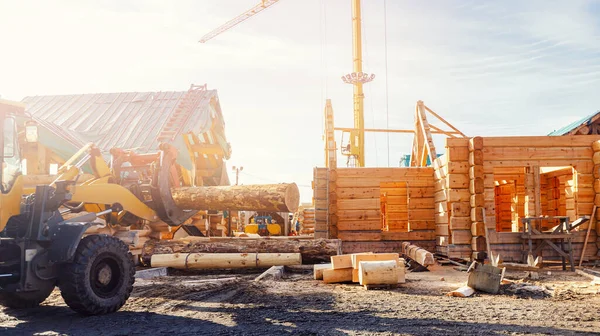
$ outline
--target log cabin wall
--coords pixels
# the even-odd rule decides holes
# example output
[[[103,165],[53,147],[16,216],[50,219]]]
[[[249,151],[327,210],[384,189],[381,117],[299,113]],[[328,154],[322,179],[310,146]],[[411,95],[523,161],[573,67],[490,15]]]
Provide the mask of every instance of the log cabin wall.
[[[437,185],[436,199],[436,229],[437,233],[436,242],[436,251],[452,258],[470,258],[472,251],[471,246],[472,242],[471,197],[470,187],[471,181],[470,174],[471,166],[469,162],[470,155],[469,138],[447,138],[446,143],[446,153],[435,161]],[[479,202],[481,202],[481,196],[478,196]]]
[[[420,246],[431,250],[435,247],[434,192],[434,169],[430,167],[424,168],[339,168],[333,169],[315,168],[313,186],[316,211],[322,211],[320,205],[327,214],[327,230],[328,238],[337,238],[342,240],[344,253],[371,251],[376,252],[398,252],[401,248],[401,243],[405,241],[415,242]],[[384,194],[387,199],[385,206],[387,217],[382,216],[382,198]],[[315,228],[315,234],[326,231]],[[328,181],[321,181],[325,175]],[[317,217],[317,227],[321,223]],[[326,192],[321,191],[328,187]],[[387,222],[382,221],[386,218]]]
[[[313,201],[315,208],[315,223],[314,238],[328,238],[328,210],[329,206],[328,201],[328,172],[327,168],[313,168],[313,181],[312,185],[313,191]]]
[[[466,139],[448,139],[445,165],[450,166],[455,162],[467,162],[469,167],[467,191],[469,196],[470,230],[465,229],[465,213],[462,207],[465,191],[464,177],[459,174],[447,173],[446,207],[449,215],[449,240],[447,248],[440,243],[448,237],[443,230],[437,229],[437,251],[447,251],[448,256],[454,258],[473,258],[486,249],[482,221],[487,226],[492,250],[499,253],[505,261],[522,261],[523,247],[519,232],[497,232],[496,185],[502,181],[494,176],[510,174],[511,169],[517,171],[514,178],[516,191],[516,201],[511,206],[513,226],[513,230],[521,228],[520,217],[547,214],[549,202],[547,196],[549,175],[541,176],[539,167],[571,167],[572,179],[566,174],[560,179],[564,180],[565,206],[566,213],[573,220],[581,216],[591,216],[595,200],[600,201],[600,184],[597,179],[600,175],[600,166],[594,166],[595,161],[600,165],[600,144],[592,146],[600,137],[596,136],[563,136],[559,137],[487,137]],[[577,260],[580,256],[586,232],[587,225],[583,225],[575,235],[574,242],[574,255]],[[592,258],[598,254],[597,226],[591,231],[590,241],[586,250],[586,258]],[[544,257],[555,257],[554,252],[544,249]],[[594,157],[596,146],[598,154]],[[443,217],[438,225],[442,226]]]

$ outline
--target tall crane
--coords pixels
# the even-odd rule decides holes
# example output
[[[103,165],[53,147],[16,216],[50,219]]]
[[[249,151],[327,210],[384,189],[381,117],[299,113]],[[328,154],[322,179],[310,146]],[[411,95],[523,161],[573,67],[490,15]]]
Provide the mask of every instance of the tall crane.
[[[351,0],[352,6],[353,59],[353,72],[341,77],[345,83],[352,84],[354,88],[353,92],[354,128],[349,130],[343,130],[342,139],[346,133],[349,141],[347,145],[342,144],[342,154],[349,157],[348,162],[357,167],[365,167],[365,158],[364,135],[365,131],[364,122],[364,99],[363,84],[367,83],[373,80],[375,76],[367,74],[362,72],[362,53],[361,0]],[[198,42],[204,43],[266,9],[280,1],[278,0],[264,0],[252,8],[205,35]]]
[[[261,2],[250,9],[231,20],[203,36],[199,41],[201,43],[205,43],[211,39],[230,29],[253,16],[261,12],[275,4],[279,2],[279,0],[262,0]]]

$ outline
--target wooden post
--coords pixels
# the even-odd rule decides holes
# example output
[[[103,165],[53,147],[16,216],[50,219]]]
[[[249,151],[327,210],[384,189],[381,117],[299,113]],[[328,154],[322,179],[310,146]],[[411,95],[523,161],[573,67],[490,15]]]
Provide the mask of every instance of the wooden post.
[[[485,228],[485,219],[486,215],[484,193],[485,189],[483,167],[483,138],[479,137],[470,138],[469,145],[469,176],[470,180],[469,189],[471,195],[470,210],[470,221],[472,238],[471,243],[472,252],[471,259],[483,259],[484,251],[486,251],[486,247],[487,240],[484,232],[476,229],[483,223]],[[494,202],[490,203],[492,207],[491,211],[494,212]]]
[[[333,168],[329,168],[328,177],[328,200],[329,204],[328,211],[328,223],[329,225],[328,230],[329,234],[328,238],[332,239],[336,239],[338,236],[338,232],[337,201],[336,187],[337,175],[337,170],[334,166]]]
[[[328,180],[327,176],[328,174],[328,168],[313,168],[313,202],[315,207],[314,210],[314,237],[317,239],[328,237],[328,221],[329,223],[328,215],[329,207]]]

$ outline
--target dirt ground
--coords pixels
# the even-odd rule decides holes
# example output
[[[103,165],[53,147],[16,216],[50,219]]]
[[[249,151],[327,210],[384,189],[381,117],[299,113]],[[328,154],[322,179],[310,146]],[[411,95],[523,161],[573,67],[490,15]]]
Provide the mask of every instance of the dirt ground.
[[[555,335],[600,334],[600,286],[591,285],[588,279],[570,273],[554,272],[550,275],[543,274],[539,281],[504,285],[500,295],[478,294],[468,298],[449,297],[444,294],[464,284],[468,275],[447,266],[437,266],[431,272],[407,273],[407,283],[394,290],[366,290],[356,285],[347,284],[329,285],[312,279],[312,274],[289,273],[283,280],[252,281],[257,274],[205,274],[190,276],[169,276],[147,280],[137,279],[132,297],[120,311],[111,315],[91,317],[79,316],[66,307],[57,290],[40,308],[22,311],[0,308],[0,335],[158,335],[162,334],[179,335],[401,335],[497,335],[548,334]],[[507,278],[520,279],[523,273],[509,273]]]

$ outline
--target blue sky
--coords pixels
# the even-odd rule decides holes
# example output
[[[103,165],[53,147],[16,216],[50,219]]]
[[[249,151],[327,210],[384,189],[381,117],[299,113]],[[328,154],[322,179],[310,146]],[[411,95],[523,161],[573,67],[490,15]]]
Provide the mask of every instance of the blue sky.
[[[254,5],[259,0],[189,0],[167,1],[144,0],[78,1],[73,0],[19,1],[0,0],[0,38],[2,42],[0,94],[4,98],[19,100],[26,95],[132,91],[186,90],[191,82],[218,89],[227,124],[226,131],[234,150],[230,165],[244,165],[241,183],[296,182],[300,185],[303,201],[310,201],[312,168],[323,165],[322,114],[325,98],[332,98],[337,126],[352,126],[352,88],[340,80],[341,75],[352,71],[350,0],[285,0],[206,44],[198,44],[197,40],[205,33]],[[387,72],[385,67],[384,0],[363,1],[364,71],[377,74],[376,80],[365,86],[365,121],[367,127],[412,128],[415,101],[421,100],[468,135],[542,135],[600,109],[600,1],[411,1],[387,0]],[[366,139],[367,166],[388,166],[386,134],[369,134]],[[411,136],[394,134],[390,138],[390,166],[397,166],[401,156],[410,152]],[[443,143],[438,137],[436,144],[441,147]]]

